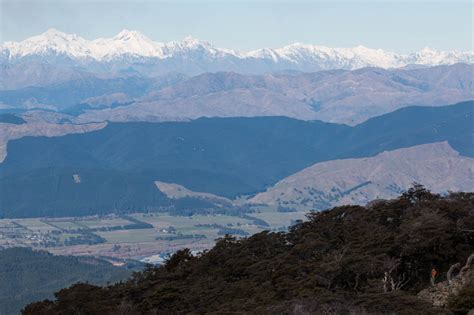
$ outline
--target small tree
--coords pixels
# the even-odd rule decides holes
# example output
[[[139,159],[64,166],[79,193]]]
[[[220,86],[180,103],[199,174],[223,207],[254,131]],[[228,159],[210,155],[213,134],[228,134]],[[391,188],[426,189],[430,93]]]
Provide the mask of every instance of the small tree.
[[[434,194],[429,190],[427,189],[422,185],[418,183],[414,182],[410,188],[405,192],[404,192],[400,198],[403,200],[406,200],[414,204],[417,204],[424,201],[432,200],[437,199],[440,197],[438,194]]]
[[[391,291],[396,291],[401,289],[411,280],[406,275],[406,273],[400,271],[401,259],[391,257],[386,259],[383,263],[384,269],[384,276],[382,280],[383,284],[383,289],[384,293]]]
[[[193,259],[194,258],[189,248],[185,248],[177,251],[170,257],[166,260],[165,264],[165,268],[168,270],[174,270],[180,266]]]

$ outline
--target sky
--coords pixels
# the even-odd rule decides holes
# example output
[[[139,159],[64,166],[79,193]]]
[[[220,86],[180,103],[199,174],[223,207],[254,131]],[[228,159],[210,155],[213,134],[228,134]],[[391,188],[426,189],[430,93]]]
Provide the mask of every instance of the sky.
[[[351,47],[359,45],[402,53],[417,51],[425,47],[443,50],[473,50],[473,1],[444,1],[406,0],[390,1],[380,0],[358,1],[354,0],[312,1],[307,0],[293,1],[270,0],[252,1],[206,1],[190,0],[160,1],[64,0],[60,1],[28,0],[0,0],[0,42],[21,40],[41,33],[52,27],[67,33],[74,33],[88,39],[114,36],[123,29],[137,30],[154,40],[164,42],[182,39],[188,35],[211,42],[218,47],[240,50],[249,50],[266,47],[276,48],[297,42],[334,47]]]

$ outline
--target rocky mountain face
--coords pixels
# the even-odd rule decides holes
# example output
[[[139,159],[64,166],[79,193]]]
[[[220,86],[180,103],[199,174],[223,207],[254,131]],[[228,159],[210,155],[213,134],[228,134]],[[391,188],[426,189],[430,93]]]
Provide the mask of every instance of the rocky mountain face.
[[[323,209],[328,207],[349,204],[355,204],[364,205],[370,201],[378,199],[391,199],[407,189],[415,182],[422,183],[432,191],[440,193],[451,191],[471,191],[474,186],[474,159],[469,157],[463,157],[453,150],[447,142],[440,142],[383,152],[373,157],[353,159],[344,159],[318,163],[280,181],[266,191],[258,194],[249,201],[255,203],[274,204],[290,208],[315,209]]]
[[[90,73],[138,73],[148,76],[154,76],[174,72],[195,75],[207,72],[230,71],[252,74],[273,73],[271,72],[293,70],[308,72],[335,69],[357,69],[365,67],[396,68],[415,65],[420,66],[430,66],[459,63],[474,63],[474,51],[439,51],[428,48],[409,54],[400,54],[359,46],[351,48],[335,48],[297,43],[280,48],[265,48],[247,52],[218,48],[207,42],[188,37],[183,40],[166,43],[155,42],[137,31],[124,30],[112,38],[103,38],[88,40],[73,34],[66,34],[54,29],[50,29],[44,33],[19,42],[5,42],[0,49],[0,70],[4,79],[0,84],[0,88],[5,89],[22,86],[40,86],[46,83],[59,82],[63,79],[77,78]],[[29,72],[27,77],[21,70]],[[40,79],[47,78],[46,82]]]

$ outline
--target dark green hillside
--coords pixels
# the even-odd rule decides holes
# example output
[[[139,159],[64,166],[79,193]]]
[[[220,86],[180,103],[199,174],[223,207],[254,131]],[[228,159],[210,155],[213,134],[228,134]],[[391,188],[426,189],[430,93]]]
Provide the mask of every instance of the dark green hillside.
[[[179,183],[193,190],[209,192],[230,197],[243,193],[254,192],[317,161],[331,159],[338,147],[336,139],[350,128],[346,126],[319,122],[305,122],[283,117],[261,117],[257,118],[200,119],[190,122],[142,123],[111,123],[102,130],[79,135],[75,134],[52,138],[42,137],[26,137],[8,144],[8,156],[0,166],[2,177],[19,174],[27,174],[33,170],[55,168],[76,169],[79,174],[82,170],[104,169],[146,174],[159,180]]]
[[[63,256],[54,256],[48,253],[44,252],[33,251],[27,248],[12,248],[10,249],[0,250],[0,314],[18,314],[25,305],[34,301],[53,297],[53,293],[61,288],[65,287],[77,282],[86,282],[97,284],[105,284],[109,282],[114,282],[125,279],[129,276],[131,272],[127,270],[114,267],[108,262],[92,258],[82,258]]]
[[[73,175],[77,173],[76,169],[49,168],[51,169],[37,169],[26,174],[6,177],[0,181],[0,191],[2,196],[0,202],[3,210],[0,214],[5,217],[22,217],[61,216],[90,215],[108,213],[112,210],[119,212],[128,212],[148,210],[169,206],[171,202],[156,187],[153,182],[153,177],[142,174],[137,174],[103,170],[80,170],[80,183],[74,181]]]
[[[161,194],[152,192],[153,180],[177,183],[195,191],[208,192],[232,198],[241,194],[254,193],[314,163],[340,158],[371,156],[381,152],[430,142],[447,141],[463,155],[474,156],[473,134],[474,130],[474,101],[450,106],[438,107],[417,107],[407,108],[375,118],[355,127],[319,122],[309,122],[280,117],[230,118],[205,118],[187,122],[144,123],[137,122],[121,123],[110,123],[105,129],[83,134],[73,134],[60,137],[27,137],[9,142],[7,159],[0,165],[0,191],[8,193],[8,197],[0,201],[0,211],[9,216],[21,213],[38,216],[38,205],[44,209],[40,214],[54,213],[58,208],[54,200],[58,190],[62,192],[60,207],[75,209],[83,208],[76,214],[84,214],[89,205],[93,206],[97,199],[94,191],[109,191],[100,206],[103,212],[126,208],[129,206],[143,207],[163,205]],[[100,177],[95,186],[68,185],[74,173]],[[65,177],[69,182],[50,180],[50,174]],[[121,173],[117,182],[118,187],[112,187],[116,181],[107,175]],[[128,183],[137,182],[140,188],[135,189]],[[151,203],[146,200],[160,200]]]
[[[421,290],[430,287],[430,275],[433,267],[440,272],[436,282],[444,281],[450,266],[459,262],[463,267],[469,255],[474,254],[474,194],[459,193],[440,198],[417,186],[395,200],[378,203],[369,208],[354,206],[338,207],[328,211],[308,214],[308,221],[292,227],[288,233],[275,233],[263,232],[241,240],[227,236],[219,240],[213,249],[197,257],[191,256],[189,250],[180,250],[172,256],[164,267],[152,268],[136,275],[127,283],[102,288],[85,284],[80,284],[56,293],[57,300],[40,302],[29,306],[23,314],[173,314],[196,313],[233,314],[237,313],[276,314],[452,314],[449,309],[436,308],[415,295]],[[473,299],[473,280],[468,277],[474,273],[474,264],[460,275],[467,275],[460,297],[453,296],[449,303],[454,311],[462,313]]]
[[[353,140],[365,139],[354,147],[355,149],[349,146],[350,150],[345,152],[346,155],[366,156],[370,155],[374,155],[381,151],[377,149],[381,144],[387,149],[391,149],[411,146],[426,143],[448,140],[450,145],[462,155],[467,156],[474,157],[474,102],[470,101],[457,104],[452,106],[430,107],[408,107],[400,109],[391,113],[370,119],[362,124],[355,126],[348,139],[348,144]]]
[[[10,113],[0,113],[0,123],[4,123],[17,124],[17,125],[26,123],[26,121],[22,118],[14,114]]]

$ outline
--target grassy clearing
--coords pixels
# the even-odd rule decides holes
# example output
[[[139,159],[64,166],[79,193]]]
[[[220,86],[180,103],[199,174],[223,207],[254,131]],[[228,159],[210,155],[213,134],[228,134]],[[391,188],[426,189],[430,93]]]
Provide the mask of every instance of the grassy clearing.
[[[56,227],[65,230],[72,230],[79,229],[83,228],[83,227],[75,223],[70,219],[62,221],[58,220],[50,221],[45,221],[45,223],[51,225],[52,227]]]
[[[81,225],[86,226],[90,228],[112,227],[117,226],[125,226],[131,223],[130,221],[119,218],[99,218],[101,219],[91,220],[82,220],[74,221]]]
[[[104,232],[100,232],[94,233],[106,239],[108,243],[118,244],[121,243],[134,243],[149,242],[153,242],[158,234],[156,229],[141,229],[137,230],[120,230]]]

